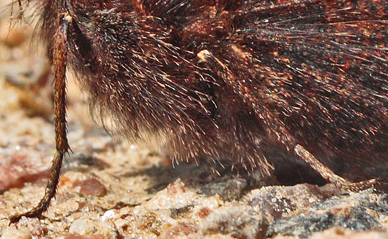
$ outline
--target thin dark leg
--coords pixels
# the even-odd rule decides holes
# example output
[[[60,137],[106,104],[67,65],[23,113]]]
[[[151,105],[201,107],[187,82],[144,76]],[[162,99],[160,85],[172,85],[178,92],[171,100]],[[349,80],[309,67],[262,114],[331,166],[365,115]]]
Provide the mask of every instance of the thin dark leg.
[[[345,189],[349,191],[356,192],[377,186],[379,184],[376,179],[372,179],[367,181],[363,181],[355,183],[350,182],[343,178],[337,175],[331,170],[320,162],[309,152],[301,145],[296,145],[294,149],[295,152],[301,159],[307,163],[325,179],[329,182],[334,183],[336,187]]]
[[[59,17],[59,26],[54,37],[53,54],[54,80],[54,114],[55,132],[56,148],[57,152],[52,160],[51,173],[46,188],[45,194],[37,206],[29,211],[25,213],[15,215],[10,218],[10,223],[18,222],[23,216],[28,217],[37,217],[47,210],[51,200],[55,195],[58,182],[64,154],[68,153],[69,149],[67,138],[66,106],[65,102],[66,98],[66,77],[67,51],[67,35],[69,24],[71,21],[71,17],[67,14],[61,14]]]

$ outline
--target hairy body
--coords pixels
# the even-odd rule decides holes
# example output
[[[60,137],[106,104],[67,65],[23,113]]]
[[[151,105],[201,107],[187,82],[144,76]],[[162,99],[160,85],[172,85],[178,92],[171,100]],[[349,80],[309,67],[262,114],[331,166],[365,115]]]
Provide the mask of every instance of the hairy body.
[[[190,160],[215,161],[228,159],[235,165],[250,170],[257,169],[268,175],[273,164],[270,154],[279,150],[286,154],[302,156],[301,148],[328,166],[342,165],[345,171],[358,172],[354,180],[369,179],[387,172],[386,162],[388,158],[388,3],[384,1],[324,1],[312,0],[283,2],[222,0],[217,1],[149,0],[118,1],[46,0],[42,3],[40,33],[47,44],[50,57],[59,68],[70,65],[80,81],[84,91],[88,92],[94,115],[103,119],[109,115],[114,121],[111,130],[126,137],[157,142],[164,155],[173,160]],[[65,129],[65,119],[61,118],[61,129]],[[67,152],[68,146],[66,141],[61,150]],[[57,49],[66,51],[66,55],[57,53]]]

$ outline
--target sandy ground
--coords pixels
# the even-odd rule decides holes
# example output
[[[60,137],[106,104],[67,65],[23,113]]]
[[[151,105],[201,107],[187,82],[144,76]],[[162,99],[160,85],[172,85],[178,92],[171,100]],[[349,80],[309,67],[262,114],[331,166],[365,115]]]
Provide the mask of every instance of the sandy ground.
[[[34,30],[31,26],[23,23],[9,31],[9,20],[6,13],[2,12],[0,28],[0,189],[0,238],[193,238],[384,238],[388,238],[388,195],[371,190],[354,193],[340,191],[330,184],[322,187],[306,184],[291,186],[273,186],[273,182],[256,182],[253,175],[244,177],[226,171],[216,178],[205,165],[187,164],[173,165],[168,161],[161,159],[157,154],[130,142],[122,142],[118,139],[113,140],[96,124],[89,117],[87,106],[79,89],[69,75],[69,93],[68,106],[69,140],[73,153],[68,156],[64,164],[56,197],[42,218],[23,218],[19,223],[10,225],[7,217],[27,210],[37,204],[43,194],[52,156],[55,152],[50,83],[38,90],[30,86],[43,78],[46,61],[37,44],[31,44],[30,36]]]

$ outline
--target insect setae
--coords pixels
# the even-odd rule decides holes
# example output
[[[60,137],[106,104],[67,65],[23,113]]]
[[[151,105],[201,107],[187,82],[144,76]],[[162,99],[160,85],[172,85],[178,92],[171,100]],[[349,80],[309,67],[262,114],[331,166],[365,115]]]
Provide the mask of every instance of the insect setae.
[[[48,56],[52,62],[54,74],[54,103],[56,143],[57,153],[54,157],[51,175],[44,198],[33,211],[12,217],[12,221],[17,221],[22,216],[38,216],[46,209],[55,192],[63,157],[69,150],[66,132],[65,105],[66,69],[71,67],[89,97],[96,117],[112,116],[115,126],[111,130],[126,137],[146,140],[151,135],[159,140],[163,154],[173,160],[198,160],[207,161],[229,159],[237,166],[248,170],[259,169],[262,174],[270,174],[272,166],[270,152],[280,149],[291,155],[296,154],[329,181],[352,190],[373,186],[375,180],[351,183],[333,173],[325,164],[330,161],[342,164],[357,173],[362,180],[372,178],[368,170],[381,161],[388,160],[388,2],[383,0],[339,0],[291,0],[281,1],[259,0],[220,0],[214,1],[188,0],[40,0],[35,2],[40,20],[38,31],[47,46]]]

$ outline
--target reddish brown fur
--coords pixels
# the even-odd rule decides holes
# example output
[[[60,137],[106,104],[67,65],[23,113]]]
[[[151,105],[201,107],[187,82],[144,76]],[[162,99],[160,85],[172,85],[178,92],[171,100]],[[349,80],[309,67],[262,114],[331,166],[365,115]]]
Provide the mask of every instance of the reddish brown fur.
[[[296,145],[299,153],[305,148],[321,161],[330,167],[341,165],[345,173],[356,173],[351,179],[357,180],[388,176],[386,164],[388,157],[388,2],[383,0],[336,1],[326,0],[277,1],[259,0],[202,0],[41,0],[41,34],[48,46],[49,55],[52,59],[53,37],[59,26],[58,15],[65,12],[71,19],[67,31],[63,37],[67,37],[68,62],[82,84],[82,89],[89,93],[94,114],[103,119],[108,116],[114,119],[114,130],[126,137],[147,140],[156,137],[165,155],[173,160],[195,160],[214,161],[228,159],[236,165],[250,170],[258,168],[264,174],[269,174],[271,165],[277,163],[269,155],[279,150],[293,156]]]
[[[266,152],[282,147],[292,151],[296,144],[300,144],[323,160],[341,160],[347,165],[373,166],[377,156],[387,158],[388,93],[387,72],[387,35],[388,4],[383,1],[341,1],[287,1],[273,5],[268,1],[97,1],[49,1],[45,0],[43,14],[43,36],[50,45],[53,33],[57,26],[57,14],[65,10],[73,19],[68,32],[69,61],[86,91],[90,93],[90,100],[98,116],[111,115],[117,126],[115,130],[127,137],[140,137],[147,141],[148,135],[159,135],[164,153],[175,160],[197,159],[216,160],[226,158],[249,169],[259,167],[263,173],[268,173],[269,165],[265,157]]]

